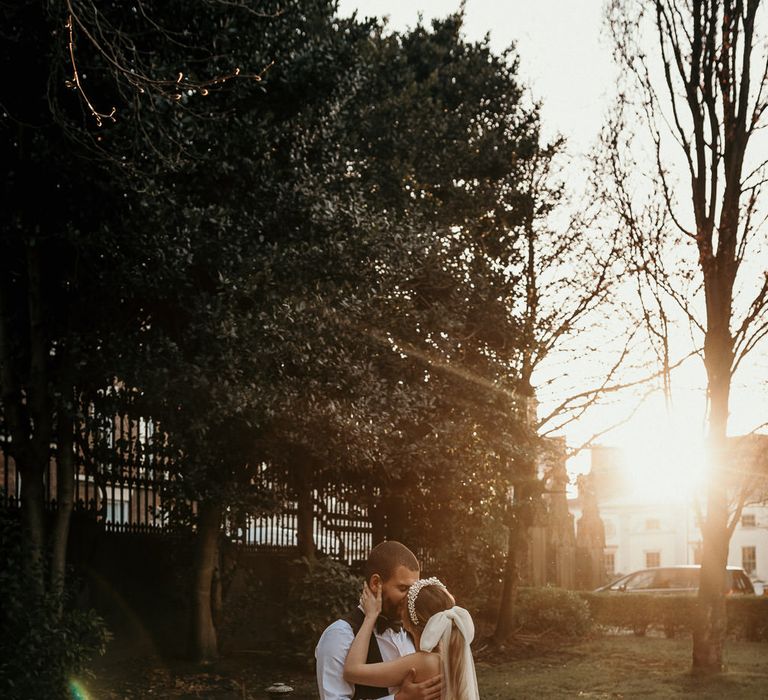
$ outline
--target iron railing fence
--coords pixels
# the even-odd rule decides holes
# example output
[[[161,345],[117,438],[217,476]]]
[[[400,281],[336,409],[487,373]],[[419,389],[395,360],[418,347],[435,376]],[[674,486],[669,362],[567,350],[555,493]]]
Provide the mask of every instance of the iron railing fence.
[[[175,527],[170,512],[173,501],[171,482],[173,478],[153,421],[118,416],[97,435],[84,435],[75,455],[74,509],[98,520],[109,532],[168,533]],[[356,502],[354,489],[335,487],[313,491],[313,531],[315,544],[318,550],[348,564],[365,559],[373,544],[373,528],[366,506]],[[265,472],[257,477],[259,491],[275,494],[275,511],[264,515],[228,516],[225,523],[225,533],[236,545],[259,550],[289,550],[296,547],[298,524],[298,504],[288,496],[287,480],[281,480]],[[21,477],[10,454],[10,436],[0,431],[0,503],[7,508],[20,508]],[[45,498],[49,508],[56,509],[56,445],[52,443],[48,468],[45,477]],[[186,503],[194,511],[196,504]]]

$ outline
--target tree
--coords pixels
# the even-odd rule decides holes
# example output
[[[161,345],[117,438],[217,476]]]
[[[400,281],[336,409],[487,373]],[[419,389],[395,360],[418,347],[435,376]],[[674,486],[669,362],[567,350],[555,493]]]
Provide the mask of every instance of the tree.
[[[213,104],[205,111],[189,109],[190,95],[212,93],[239,74],[256,82],[260,77],[235,68],[242,55],[230,44],[222,54],[205,45],[205,38],[221,39],[234,17],[233,4],[211,0],[186,15],[189,24],[177,31],[164,30],[179,19],[177,4],[141,5],[142,17],[133,7],[102,8],[91,2],[68,1],[51,3],[24,2],[3,6],[3,21],[9,32],[1,48],[5,64],[25,67],[12,76],[2,104],[4,195],[10,215],[2,221],[0,303],[0,382],[3,426],[10,435],[8,447],[21,476],[21,511],[25,537],[25,564],[40,596],[47,591],[60,599],[65,577],[68,530],[73,497],[75,448],[92,402],[136,366],[158,291],[186,264],[185,238],[166,235],[167,229],[140,228],[142,206],[128,194],[138,187],[152,191],[152,177],[192,150],[182,138],[190,120],[222,116]],[[52,443],[56,444],[57,508],[53,528],[47,528],[44,483],[48,470]],[[118,105],[117,115],[98,106],[102,100]],[[184,78],[188,66],[193,76],[210,69],[209,78]],[[199,44],[190,39],[190,28],[201,31]],[[50,567],[43,553],[51,546]]]
[[[621,95],[620,107],[607,135],[607,170],[616,189],[609,196],[628,233],[634,273],[654,306],[644,309],[654,335],[666,347],[671,336],[668,330],[678,314],[688,326],[697,348],[703,347],[702,357],[706,375],[708,411],[707,443],[711,468],[703,532],[702,581],[699,594],[699,617],[694,636],[692,662],[698,672],[720,671],[726,626],[723,586],[730,533],[727,504],[726,438],[733,376],[768,333],[768,276],[752,269],[763,251],[758,234],[764,167],[759,151],[759,136],[768,103],[766,61],[760,54],[760,0],[692,2],[683,6],[664,0],[629,2],[616,0],[609,5],[609,17],[618,59],[635,84]],[[638,119],[648,127],[653,172],[636,197],[638,164],[631,160],[630,120]],[[640,33],[647,28],[655,35],[656,49],[649,53]],[[689,182],[688,195],[678,197],[677,176]],[[638,196],[646,199],[647,207],[638,202]]]
[[[610,300],[609,293],[614,276],[612,267],[617,253],[616,233],[611,231],[607,237],[596,223],[597,210],[584,209],[560,226],[553,223],[553,212],[563,210],[567,194],[557,175],[558,159],[562,157],[564,142],[560,140],[539,149],[524,165],[524,178],[521,190],[527,197],[517,239],[519,293],[507,302],[520,308],[521,340],[510,357],[529,436],[529,448],[521,457],[513,483],[513,498],[506,515],[509,538],[503,588],[495,635],[497,641],[503,643],[512,635],[517,588],[526,577],[531,527],[544,508],[542,497],[546,489],[546,475],[540,474],[540,465],[548,448],[546,438],[580,417],[598,400],[621,363],[622,358],[612,367],[598,387],[567,398],[562,395],[569,387],[562,380],[554,384],[562,398],[551,412],[540,417],[538,413],[537,383],[543,382],[542,373],[549,363],[567,356],[571,362],[585,358],[585,349],[579,346],[577,338],[596,321],[596,312]]]
[[[335,119],[355,85],[360,46],[368,37],[368,26],[351,20],[335,20],[331,2],[295,2],[271,18],[246,14],[236,25],[230,20],[227,28],[249,38],[254,55],[273,55],[276,63],[255,94],[246,85],[218,95],[218,107],[231,115],[230,128],[222,132],[209,120],[189,120],[179,125],[184,141],[195,144],[182,172],[171,171],[160,162],[153,183],[155,198],[150,204],[140,190],[135,196],[144,228],[163,231],[173,246],[168,252],[167,284],[146,308],[147,320],[138,360],[123,380],[142,393],[141,408],[158,419],[174,449],[179,503],[194,501],[197,537],[196,580],[193,601],[193,655],[204,661],[217,656],[217,641],[211,603],[219,536],[225,514],[256,514],[269,505],[269,494],[259,490],[263,465],[281,469],[296,465],[293,486],[303,498],[312,484],[302,473],[308,464],[302,445],[318,438],[295,429],[302,415],[316,416],[316,393],[338,356],[324,303],[353,277],[356,284],[367,270],[338,255],[339,248],[359,232],[352,219],[357,213],[357,199],[344,186],[346,171],[338,156]],[[310,532],[303,517],[300,543],[307,554],[315,553]]]
[[[383,359],[399,392],[413,393],[412,409],[388,418],[393,429],[379,459],[387,476],[379,484],[392,535],[428,543],[433,551],[446,552],[445,532],[471,523],[476,533],[483,517],[503,509],[510,481],[517,472],[517,452],[523,448],[516,381],[509,359],[521,341],[519,318],[512,302],[519,293],[516,277],[508,272],[520,259],[515,246],[527,196],[524,179],[525,165],[538,150],[538,114],[524,106],[513,52],[493,56],[486,41],[471,45],[460,38],[462,18],[458,15],[433,24],[431,32],[419,25],[413,32],[383,40],[378,77],[371,90],[385,99],[368,99],[371,130],[361,134],[360,167],[364,183],[384,202],[410,258],[380,266],[387,285],[383,302],[366,325],[384,341]]]
[[[513,51],[494,57],[485,43],[469,44],[457,40],[461,16],[434,23],[430,34],[420,27],[406,36],[389,38],[388,49],[400,41],[404,49],[383,65],[367,115],[376,138],[362,131],[359,160],[363,181],[388,205],[388,213],[405,232],[410,260],[392,268],[389,297],[372,329],[403,357],[403,369],[391,368],[405,389],[432,396],[403,421],[395,420],[386,451],[381,458],[392,478],[379,486],[399,507],[389,521],[411,522],[410,537],[429,536],[430,525],[439,536],[454,517],[495,517],[509,527],[505,600],[499,619],[499,635],[507,637],[516,588],[529,530],[521,513],[533,510],[543,488],[537,474],[538,433],[554,431],[587,408],[613,378],[615,366],[601,387],[565,401],[539,424],[527,417],[535,414],[534,374],[556,351],[573,352],[567,345],[589,321],[589,316],[605,300],[613,277],[616,243],[602,240],[586,213],[562,229],[549,229],[549,215],[560,201],[560,187],[552,176],[553,160],[563,144],[540,145],[537,109],[524,107]],[[425,501],[421,479],[432,494],[446,484],[438,507],[433,496]],[[516,505],[507,509],[506,500],[514,484]],[[407,233],[421,225],[427,230],[420,238]],[[423,466],[416,475],[407,466],[415,461]],[[404,277],[402,269],[413,269],[412,278]],[[422,509],[433,510],[432,523]],[[434,105],[435,114],[422,105]]]
[[[121,321],[130,324],[126,310],[119,320],[113,309],[127,310],[131,303],[120,291],[129,267],[146,253],[140,237],[127,237],[125,228],[108,214],[119,202],[120,194],[109,187],[98,168],[85,168],[57,120],[59,116],[47,99],[49,74],[57,75],[58,57],[51,58],[52,17],[34,2],[4,8],[6,22],[14,36],[2,44],[5,62],[28,67],[7,92],[3,112],[4,198],[10,210],[3,222],[0,298],[0,386],[2,390],[3,422],[11,437],[10,450],[22,479],[21,494],[27,561],[38,573],[38,591],[60,592],[64,579],[66,546],[74,483],[73,459],[75,426],[82,416],[83,393],[95,384],[104,386],[106,347]],[[52,532],[52,565],[48,572],[41,562],[46,545],[44,475],[48,472],[51,443],[57,443],[57,513]],[[21,32],[21,26],[34,28],[32,32]]]
[[[307,270],[291,276],[293,288],[289,303],[292,328],[280,331],[288,338],[298,333],[294,349],[312,345],[314,362],[285,362],[278,368],[286,401],[282,420],[272,422],[274,444],[295,445],[302,460],[293,460],[305,489],[325,483],[359,481],[383,490],[379,510],[386,510],[410,497],[418,510],[421,483],[433,485],[437,474],[448,484],[462,483],[466,450],[460,443],[480,421],[491,421],[484,437],[494,436],[495,447],[485,446],[486,456],[501,450],[502,438],[517,425],[510,412],[510,393],[501,385],[492,397],[495,382],[504,383],[492,361],[483,354],[491,337],[513,346],[514,330],[501,340],[502,332],[488,329],[496,322],[514,328],[514,318],[498,299],[502,276],[489,274],[498,261],[482,255],[483,247],[503,250],[507,226],[517,215],[519,165],[535,148],[537,116],[522,106],[512,60],[492,55],[486,43],[469,44],[460,37],[461,18],[455,16],[405,35],[375,36],[364,43],[370,50],[355,64],[360,77],[336,112],[334,121],[313,130],[316,148],[326,144],[321,162],[340,162],[345,179],[336,186],[357,209],[328,193],[324,205],[333,215],[321,222],[328,232],[338,229],[340,216],[350,213],[346,231],[335,233],[328,250],[320,237],[301,249]],[[305,236],[317,225],[317,200],[305,203],[295,197],[289,208],[277,209],[280,221],[301,221]],[[401,535],[407,524],[401,507],[388,513],[390,523],[399,523]],[[314,279],[308,271],[333,267],[333,278]],[[472,289],[475,273],[486,272],[481,291]],[[311,151],[301,167],[314,166],[317,156]],[[315,280],[304,288],[296,283],[304,279]],[[479,440],[470,439],[479,459]],[[293,188],[315,197],[314,189]],[[436,530],[443,519],[434,517]]]

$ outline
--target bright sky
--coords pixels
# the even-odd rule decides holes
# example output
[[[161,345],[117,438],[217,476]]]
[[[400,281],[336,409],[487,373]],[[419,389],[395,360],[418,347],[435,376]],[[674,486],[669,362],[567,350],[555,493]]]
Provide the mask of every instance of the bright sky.
[[[466,0],[464,35],[471,40],[479,40],[489,33],[492,49],[500,51],[515,43],[520,59],[520,75],[529,88],[532,99],[541,101],[544,138],[560,133],[568,139],[568,151],[575,156],[586,154],[594,145],[615,90],[615,68],[612,60],[609,40],[603,29],[603,0]],[[678,379],[674,380],[676,419],[667,415],[662,396],[655,396],[641,408],[633,421],[602,438],[603,444],[620,444],[641,451],[648,441],[673,442],[685,434],[689,440],[698,439],[704,418],[703,366],[695,357],[682,370]],[[421,13],[426,25],[434,17],[443,17],[459,8],[459,0],[340,0],[340,14],[347,15],[356,10],[360,16],[388,17],[393,31],[415,26]],[[746,433],[768,417],[768,402],[765,398],[765,379],[768,375],[768,358],[764,353],[753,358],[755,371],[734,383],[730,434]],[[570,443],[579,442],[611,423],[613,416],[598,411],[576,428],[565,431]],[[573,471],[582,471],[589,467],[587,460],[583,458],[570,465]]]
[[[543,102],[542,115],[547,134],[561,133],[567,137],[574,152],[583,152],[589,149],[598,133],[612,88],[614,71],[608,41],[601,38],[603,0],[466,0],[465,33],[470,40],[480,40],[489,32],[493,49],[499,52],[514,43],[521,58],[520,73],[531,89],[532,97]],[[362,16],[389,17],[390,28],[400,30],[415,26],[420,12],[426,25],[432,18],[445,16],[459,9],[459,0],[340,0],[340,14],[347,15],[356,10]]]

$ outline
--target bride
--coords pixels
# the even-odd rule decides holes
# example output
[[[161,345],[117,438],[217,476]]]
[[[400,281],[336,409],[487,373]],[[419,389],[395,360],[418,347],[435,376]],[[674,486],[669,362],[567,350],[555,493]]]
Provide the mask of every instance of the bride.
[[[417,580],[409,589],[407,595],[407,614],[404,621],[404,628],[413,638],[417,652],[391,661],[367,664],[366,660],[370,638],[377,618],[381,611],[381,589],[374,593],[365,583],[361,599],[365,618],[349,650],[344,667],[344,679],[351,683],[385,687],[399,686],[411,671],[415,669],[415,681],[419,682],[442,672],[443,682],[442,700],[480,700],[470,645],[474,635],[474,627],[470,614],[463,608],[456,606],[452,596],[437,578]]]

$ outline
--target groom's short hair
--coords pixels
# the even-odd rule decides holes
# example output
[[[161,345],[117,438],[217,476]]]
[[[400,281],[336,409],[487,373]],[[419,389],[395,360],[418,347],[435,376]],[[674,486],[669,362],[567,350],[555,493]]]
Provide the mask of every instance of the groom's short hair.
[[[365,580],[370,581],[372,574],[379,574],[384,582],[388,580],[399,566],[403,566],[412,571],[420,571],[419,563],[413,552],[400,542],[392,540],[382,542],[371,550],[363,569]]]

